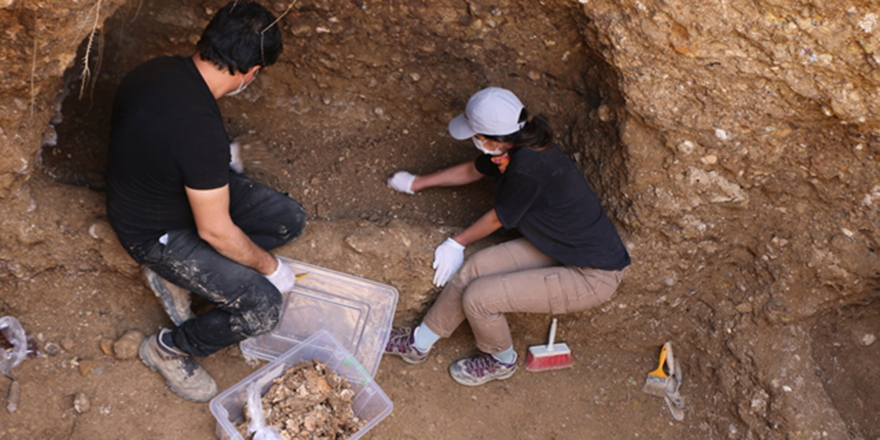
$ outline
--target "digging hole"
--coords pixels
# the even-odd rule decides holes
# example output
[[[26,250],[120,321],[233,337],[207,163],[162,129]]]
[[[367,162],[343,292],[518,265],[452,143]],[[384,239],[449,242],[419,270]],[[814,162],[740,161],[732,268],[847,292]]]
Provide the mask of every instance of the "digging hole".
[[[385,178],[399,169],[422,174],[476,157],[471,143],[454,141],[446,132],[446,123],[463,110],[469,95],[490,84],[512,89],[533,112],[547,115],[556,132],[557,144],[577,162],[598,194],[605,202],[620,200],[619,191],[627,171],[617,135],[617,116],[622,103],[614,72],[595,51],[589,19],[572,1],[548,1],[545,6],[527,0],[498,2],[422,1],[393,5],[307,0],[298,2],[282,21],[285,49],[278,64],[268,67],[243,94],[219,100],[230,137],[243,142],[246,173],[299,199],[314,218],[362,218],[382,224],[396,218],[460,226],[474,221],[491,204],[492,188],[488,181],[456,189],[431,190],[412,198],[391,193],[385,186]],[[137,0],[122,6],[104,24],[90,55],[92,79],[79,99],[85,40],[74,65],[65,74],[60,117],[54,119],[57,141],[48,136],[41,153],[43,171],[59,181],[103,189],[112,99],[119,82],[131,68],[157,55],[190,55],[203,27],[225,1]],[[279,15],[288,5],[280,2],[270,6]]]
[[[880,301],[875,301],[866,305],[848,307],[819,318],[811,332],[813,353],[818,366],[816,373],[822,382],[834,406],[847,426],[851,438],[880,438],[880,420],[876,416],[880,403],[880,374],[877,369],[880,359],[880,344],[877,340],[880,335]]]

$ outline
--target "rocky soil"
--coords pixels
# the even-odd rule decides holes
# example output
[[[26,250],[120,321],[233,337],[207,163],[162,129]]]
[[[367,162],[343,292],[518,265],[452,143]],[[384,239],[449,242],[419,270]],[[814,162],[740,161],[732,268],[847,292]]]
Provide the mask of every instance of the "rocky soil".
[[[629,246],[634,263],[615,297],[599,310],[560,317],[560,336],[574,349],[574,369],[542,374],[518,373],[508,381],[470,390],[456,386],[444,371],[448,363],[475,350],[464,325],[427,363],[411,368],[395,358],[382,361],[376,379],[395,404],[392,415],[367,434],[367,438],[585,438],[585,432],[596,438],[869,439],[880,437],[877,394],[880,364],[877,235],[880,200],[880,110],[877,98],[880,31],[875,4],[863,0],[780,2],[774,1],[528,0],[351,1],[299,0],[281,22],[286,46],[282,59],[240,96],[220,100],[230,134],[244,144],[247,172],[303,202],[311,221],[304,237],[277,252],[285,256],[390,284],[400,290],[397,324],[415,323],[437,292],[430,284],[432,247],[486,211],[493,195],[487,183],[408,196],[390,192],[383,182],[394,171],[426,172],[474,157],[472,146],[451,140],[444,128],[473,92],[491,84],[513,89],[533,112],[546,114],[557,130],[557,142],[583,170]],[[0,93],[0,313],[18,317],[40,351],[15,370],[22,390],[16,413],[0,412],[0,438],[209,438],[215,426],[206,406],[182,401],[137,360],[118,356],[111,348],[131,329],[148,335],[169,322],[107,227],[102,186],[110,99],[121,77],[136,64],[159,54],[187,54],[220,0],[0,0],[0,59],[4,64]],[[661,343],[672,339],[685,366],[683,392],[689,401],[684,422],[673,423],[661,401],[638,392]],[[224,389],[252,371],[233,347],[202,362]],[[514,341],[520,352],[546,337],[547,317],[512,315]],[[470,250],[512,237],[509,233],[496,235]],[[287,2],[266,3],[281,15]],[[0,398],[9,382],[0,378]]]

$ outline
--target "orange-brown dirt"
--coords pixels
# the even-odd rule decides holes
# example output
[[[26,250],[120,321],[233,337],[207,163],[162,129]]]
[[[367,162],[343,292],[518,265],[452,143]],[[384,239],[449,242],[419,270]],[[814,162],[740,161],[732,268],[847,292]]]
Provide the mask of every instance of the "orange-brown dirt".
[[[578,163],[619,229],[635,261],[619,291],[601,309],[560,317],[560,337],[572,347],[575,368],[539,374],[519,372],[509,380],[473,389],[457,386],[445,372],[449,363],[476,350],[466,324],[440,345],[427,363],[412,367],[393,357],[382,361],[376,380],[394,402],[394,413],[366,435],[368,439],[428,438],[603,439],[872,439],[880,437],[879,364],[878,240],[880,125],[877,98],[880,35],[874,3],[860,0],[794,2],[725,0],[440,1],[300,0],[281,21],[286,52],[242,94],[219,101],[231,136],[243,142],[246,172],[303,202],[311,221],[303,237],[277,252],[292,258],[393,285],[401,292],[395,323],[414,324],[437,293],[430,284],[433,247],[489,209],[492,193],[489,182],[407,196],[388,190],[384,180],[395,171],[427,172],[474,157],[473,146],[452,140],[444,130],[472,93],[490,84],[512,89],[533,112],[546,114],[556,128],[558,145]],[[130,68],[156,55],[190,53],[201,30],[224,0],[0,0],[0,146],[0,316],[17,316],[40,352],[13,370],[22,388],[17,412],[0,411],[0,439],[211,438],[215,425],[206,405],[182,401],[137,359],[120,359],[101,350],[101,343],[137,329],[147,334],[170,322],[107,227],[102,188],[110,103],[117,84]],[[685,420],[673,422],[662,401],[639,391],[664,340],[672,340],[684,365]],[[224,390],[252,372],[235,346],[202,361]],[[548,317],[516,314],[509,316],[518,352],[545,339]],[[79,393],[89,400],[89,411],[78,413],[73,402]],[[467,251],[512,237],[502,232]],[[287,1],[265,4],[280,14],[288,8]],[[0,377],[0,401],[5,402],[9,381]],[[91,76],[81,80],[87,52]],[[86,51],[91,29],[99,30]]]

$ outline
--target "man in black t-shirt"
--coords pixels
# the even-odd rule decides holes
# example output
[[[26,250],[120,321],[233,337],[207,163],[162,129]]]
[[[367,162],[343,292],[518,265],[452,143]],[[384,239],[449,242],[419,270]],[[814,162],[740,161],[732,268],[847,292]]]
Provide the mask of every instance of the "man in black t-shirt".
[[[203,33],[192,57],[160,57],[142,64],[128,74],[119,87],[114,101],[107,178],[107,206],[109,219],[123,246],[135,260],[144,265],[149,283],[178,328],[160,330],[143,342],[138,353],[145,364],[163,375],[171,389],[188,400],[207,401],[218,391],[215,381],[192,358],[206,356],[246,338],[270,331],[278,322],[283,293],[292,289],[296,279],[288,266],[268,251],[299,237],[305,225],[305,211],[296,201],[230,170],[230,143],[216,99],[240,92],[253,81],[260,69],[276,62],[282,50],[281,35],[273,14],[258,4],[237,0],[218,11]],[[189,290],[210,301],[216,307],[194,318],[188,304]]]

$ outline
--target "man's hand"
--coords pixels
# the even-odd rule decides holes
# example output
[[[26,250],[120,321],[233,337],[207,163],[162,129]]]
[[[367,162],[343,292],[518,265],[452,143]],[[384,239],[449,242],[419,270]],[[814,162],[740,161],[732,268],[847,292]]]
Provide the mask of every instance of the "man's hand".
[[[412,186],[416,176],[406,171],[399,171],[393,175],[393,177],[388,180],[387,185],[396,191],[410,194],[414,194]]]
[[[278,264],[277,269],[271,274],[265,277],[282,293],[286,293],[292,290],[295,285],[295,275],[288,265],[284,264],[282,260],[276,257]]]
[[[464,260],[464,251],[465,247],[451,238],[449,238],[436,248],[435,253],[435,258],[432,266],[435,270],[435,275],[433,281],[435,285],[439,287],[444,285],[452,278],[462,265]]]

